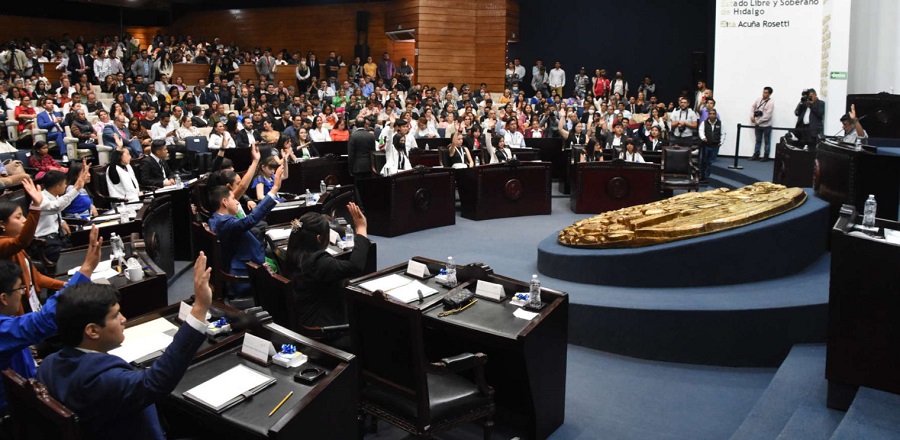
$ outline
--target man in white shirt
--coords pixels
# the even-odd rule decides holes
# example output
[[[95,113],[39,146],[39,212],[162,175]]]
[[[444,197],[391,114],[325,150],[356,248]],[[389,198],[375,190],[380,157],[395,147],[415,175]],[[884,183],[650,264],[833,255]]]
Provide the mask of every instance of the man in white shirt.
[[[769,157],[771,145],[772,120],[774,109],[774,103],[771,99],[771,95],[774,90],[770,87],[764,87],[762,96],[754,102],[751,112],[751,122],[755,127],[755,135],[756,139],[753,155],[750,160],[758,160],[762,157]],[[765,142],[764,155],[760,155],[763,141]]]
[[[855,108],[855,104],[851,104],[851,108],[849,113],[841,117],[840,121],[841,121],[844,134],[842,138],[842,142],[854,144],[859,140],[861,143],[866,144],[868,140],[868,133],[865,131],[857,118]]]
[[[561,64],[559,61],[555,61],[554,67],[549,73],[549,85],[551,89],[551,93],[556,93],[559,97],[563,97],[563,89],[565,85],[565,71],[561,68]]]
[[[107,56],[107,50],[100,50],[98,53],[98,58],[94,60],[94,71],[98,79],[101,83],[105,82],[106,78],[111,72],[111,65],[110,60]]]
[[[671,115],[672,139],[673,145],[682,146],[693,147],[693,138],[694,132],[698,127],[698,118],[696,113],[689,106],[688,100],[682,97],[679,101],[679,108],[673,111]]]
[[[167,146],[175,146],[175,129],[170,126],[171,116],[167,113],[162,113],[158,122],[152,125],[150,132],[150,136],[153,141],[163,140]]]

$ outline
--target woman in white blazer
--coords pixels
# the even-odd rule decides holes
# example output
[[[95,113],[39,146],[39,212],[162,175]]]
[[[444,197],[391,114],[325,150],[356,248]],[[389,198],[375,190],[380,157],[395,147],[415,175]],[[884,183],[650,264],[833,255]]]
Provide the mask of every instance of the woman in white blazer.
[[[113,150],[110,155],[110,161],[106,171],[106,180],[108,192],[110,197],[126,200],[130,202],[139,200],[140,194],[139,184],[133,168],[130,164],[131,160],[131,154],[127,148]]]

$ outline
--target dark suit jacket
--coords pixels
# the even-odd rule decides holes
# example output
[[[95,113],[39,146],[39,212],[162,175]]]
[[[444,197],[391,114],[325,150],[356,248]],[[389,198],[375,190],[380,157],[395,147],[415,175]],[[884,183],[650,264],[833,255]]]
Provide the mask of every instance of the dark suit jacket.
[[[72,54],[68,60],[67,71],[71,73],[73,78],[72,83],[77,82],[77,78],[81,75],[76,71],[81,68],[81,66],[77,54]],[[83,56],[84,60],[84,65],[88,74],[89,79],[94,79],[93,64],[93,60],[91,56],[86,54]]]
[[[236,136],[233,137],[237,147],[250,148],[250,143],[248,135],[246,128],[245,130],[239,130]],[[253,134],[256,142],[261,142],[261,136],[258,130],[253,130]]]
[[[195,116],[191,118],[193,126],[199,128],[203,128],[208,126],[209,125],[208,121],[207,121]]]
[[[234,216],[215,213],[209,218],[209,226],[218,236],[221,244],[222,260],[228,267],[221,268],[235,275],[247,275],[247,262],[252,261],[258,264],[264,264],[265,256],[260,242],[251,231],[256,224],[265,219],[266,215],[277,205],[274,199],[266,195],[259,203],[247,216],[240,219]]]
[[[173,173],[165,159],[160,163],[151,155],[147,155],[143,160],[140,169],[140,173],[139,182],[141,187],[152,188],[158,188],[163,186],[164,179],[163,174],[163,170],[165,170],[166,179],[173,177]]]
[[[668,142],[662,139],[658,138],[656,140],[656,146],[649,138],[644,140],[643,145],[643,151],[661,151],[664,146],[668,146]]]
[[[39,381],[46,385],[51,395],[77,414],[90,438],[109,439],[122,438],[125,432],[130,439],[165,439],[154,403],[163,399],[174,390],[189,366],[197,350],[207,338],[184,322],[175,335],[173,341],[151,368],[146,370],[137,370],[120,358],[106,353],[86,353],[74,348],[68,347],[46,358],[38,371]]]
[[[348,166],[350,173],[354,175],[370,173],[372,167],[370,153],[375,151],[375,135],[364,129],[358,128],[354,129],[350,136],[348,143]]]
[[[818,100],[810,106],[808,104],[804,103],[799,104],[795,110],[795,114],[797,117],[797,126],[803,125],[803,120],[807,107],[811,109],[809,126],[811,134],[814,136],[824,133],[824,125],[823,120],[825,112],[825,104],[823,100]]]
[[[150,106],[155,108],[158,112],[162,106],[166,101],[165,96],[157,92],[155,93],[157,100],[155,103],[150,97],[149,93],[143,93],[142,95],[143,101],[147,102]]]

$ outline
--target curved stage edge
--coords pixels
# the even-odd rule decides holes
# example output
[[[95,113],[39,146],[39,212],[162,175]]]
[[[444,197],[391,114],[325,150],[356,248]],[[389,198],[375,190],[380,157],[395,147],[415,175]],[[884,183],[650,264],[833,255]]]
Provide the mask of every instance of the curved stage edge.
[[[782,277],[797,273],[813,263],[827,251],[829,204],[815,197],[811,189],[805,188],[808,198],[804,204],[790,211],[754,224],[693,238],[647,247],[624,249],[582,249],[563,246],[557,242],[557,233],[547,237],[538,245],[538,271],[544,275],[577,283],[635,287],[689,287],[740,284]]]

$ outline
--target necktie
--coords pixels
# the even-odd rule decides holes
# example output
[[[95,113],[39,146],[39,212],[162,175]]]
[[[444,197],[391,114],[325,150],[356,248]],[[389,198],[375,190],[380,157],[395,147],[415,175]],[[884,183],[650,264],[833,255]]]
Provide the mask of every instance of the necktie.
[[[79,55],[79,59],[81,68],[83,70],[85,66],[84,65],[84,61],[83,56]]]

